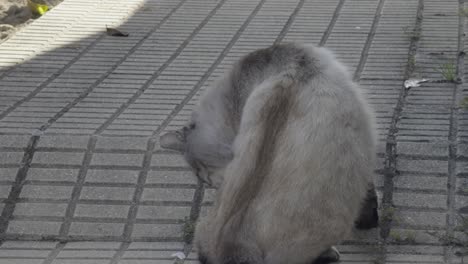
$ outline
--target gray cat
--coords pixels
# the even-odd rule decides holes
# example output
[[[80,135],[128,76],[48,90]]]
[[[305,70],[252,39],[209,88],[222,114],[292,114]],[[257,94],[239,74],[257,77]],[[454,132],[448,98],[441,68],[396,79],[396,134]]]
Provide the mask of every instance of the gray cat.
[[[344,66],[337,61],[331,52],[324,48],[291,43],[278,45],[250,53],[239,61],[228,74],[206,91],[189,124],[180,130],[167,133],[160,138],[161,147],[183,152],[188,162],[201,180],[219,189],[214,207],[207,217],[201,219],[196,228],[195,241],[200,261],[205,264],[300,264],[321,263],[338,259],[338,253],[332,246],[345,239],[355,225],[359,228],[372,228],[378,224],[377,203],[373,182],[373,170],[375,151],[374,119],[369,108]]]

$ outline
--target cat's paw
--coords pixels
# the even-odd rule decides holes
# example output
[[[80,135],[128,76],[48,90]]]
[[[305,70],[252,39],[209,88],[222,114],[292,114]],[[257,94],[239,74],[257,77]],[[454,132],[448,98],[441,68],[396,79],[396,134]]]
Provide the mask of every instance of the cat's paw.
[[[340,257],[340,254],[338,250],[333,246],[331,248],[327,250],[318,257],[313,263],[314,264],[325,264],[339,261]]]

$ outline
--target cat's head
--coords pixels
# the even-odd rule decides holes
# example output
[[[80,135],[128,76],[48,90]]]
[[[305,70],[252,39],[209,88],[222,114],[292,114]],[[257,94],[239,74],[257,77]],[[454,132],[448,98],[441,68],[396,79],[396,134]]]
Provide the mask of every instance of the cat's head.
[[[208,132],[197,127],[194,122],[178,130],[165,133],[160,138],[160,146],[163,148],[177,151],[183,153],[186,160],[200,180],[211,186],[218,187],[222,180],[222,171],[232,158],[233,156],[230,146],[222,143],[213,135]]]

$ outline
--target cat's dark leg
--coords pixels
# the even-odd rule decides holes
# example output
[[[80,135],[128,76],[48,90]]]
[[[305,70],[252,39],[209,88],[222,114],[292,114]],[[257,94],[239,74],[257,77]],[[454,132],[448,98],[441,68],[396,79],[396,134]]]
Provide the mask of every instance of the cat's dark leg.
[[[374,228],[378,226],[379,219],[378,214],[378,201],[374,185],[372,184],[368,190],[366,197],[361,208],[360,214],[358,218],[355,222],[355,227],[362,230]]]
[[[329,263],[338,262],[340,258],[340,255],[338,251],[335,247],[331,247],[320,255],[319,257],[312,262],[312,264],[325,264]]]

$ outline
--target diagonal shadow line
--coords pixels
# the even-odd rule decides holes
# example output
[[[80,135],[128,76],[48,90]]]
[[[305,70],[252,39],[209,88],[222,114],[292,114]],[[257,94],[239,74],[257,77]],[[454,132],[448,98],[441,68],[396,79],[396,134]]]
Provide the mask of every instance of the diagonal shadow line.
[[[116,68],[130,56],[138,50],[138,49],[144,42],[147,39],[163,25],[187,0],[181,0],[170,12],[143,37],[120,59],[103,75],[93,83],[83,92],[76,98],[71,102],[70,102],[38,129],[40,131],[44,131],[46,130],[61,117],[73,107],[87,97],[89,93],[107,78],[111,74],[113,73]],[[26,99],[23,103],[33,98],[39,91]],[[101,39],[106,35],[102,35]],[[45,86],[41,88],[42,90]],[[14,110],[13,108],[10,112]],[[0,116],[1,117],[5,116]]]
[[[8,66],[6,70],[2,72],[0,70],[0,81],[4,79],[3,78],[7,77],[8,75],[9,74],[15,70],[21,65],[24,63],[19,63],[17,64],[9,67]],[[98,0],[100,1],[95,1],[94,6],[88,6],[88,8],[91,8],[97,6],[103,0]],[[93,41],[87,46],[93,45],[91,46],[94,46],[96,41],[98,41],[97,39]],[[90,12],[84,12],[80,17],[82,20],[82,16],[83,17]],[[78,52],[80,53],[76,55],[76,57],[80,57],[82,54],[82,52]],[[62,31],[68,30],[70,27],[69,25],[68,27],[63,29]],[[27,57],[24,59],[27,60],[31,58]],[[2,117],[4,116],[0,115],[0,119],[4,118]],[[67,67],[68,64],[67,64],[63,67]],[[40,52],[43,50],[41,50],[37,51]],[[53,75],[57,74],[58,73],[54,73]],[[31,55],[29,56],[33,56],[35,55]],[[75,60],[75,57],[74,59],[71,60]],[[34,52],[35,54],[36,52],[36,51]],[[80,19],[75,19],[78,20]]]
[[[146,81],[142,87],[135,92],[133,96],[124,103],[117,111],[113,113],[111,117],[109,118],[102,124],[97,128],[95,134],[101,134],[107,127],[111,125],[114,120],[121,114],[133,103],[137,100],[160,75],[178,56],[190,42],[202,29],[216,13],[223,5],[227,0],[221,0],[210,12],[205,18],[195,29],[184,41],[171,56],[153,75],[151,78]]]
[[[85,54],[99,43],[106,35],[102,34],[93,41],[93,42],[80,52],[69,62],[61,69],[57,72],[53,74],[25,97],[20,100],[16,102],[1,113],[0,114],[0,120],[4,118],[24,103],[28,102],[44,89],[46,87],[60,76],[67,70]]]

